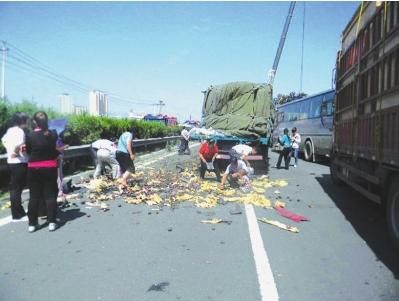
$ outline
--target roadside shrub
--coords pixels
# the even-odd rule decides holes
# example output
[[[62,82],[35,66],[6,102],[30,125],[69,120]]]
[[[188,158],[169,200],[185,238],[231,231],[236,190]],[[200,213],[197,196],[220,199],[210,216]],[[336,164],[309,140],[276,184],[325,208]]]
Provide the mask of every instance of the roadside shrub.
[[[71,145],[77,145],[88,144],[100,138],[107,139],[118,139],[122,133],[133,127],[135,128],[135,139],[141,139],[162,137],[179,135],[181,128],[177,126],[168,127],[158,122],[149,122],[141,120],[121,119],[106,117],[101,117],[86,115],[72,115],[64,116],[56,112],[52,109],[39,106],[36,103],[24,100],[20,103],[11,104],[6,100],[0,100],[0,139],[6,131],[6,124],[9,119],[14,113],[19,111],[24,112],[31,116],[38,110],[42,110],[46,112],[50,119],[64,117],[68,119],[68,127],[64,134],[64,143]],[[0,143],[0,154],[5,153],[5,147]]]
[[[160,123],[143,121],[142,120],[118,119],[106,117],[100,117],[84,115],[80,115],[78,116],[70,116],[68,129],[65,134],[65,142],[72,145],[88,144],[100,138],[107,139],[113,139],[118,138],[124,132],[130,130],[131,127],[135,128],[135,139],[142,139],[164,137],[174,135],[178,135],[180,132],[180,127],[176,126],[168,127]]]

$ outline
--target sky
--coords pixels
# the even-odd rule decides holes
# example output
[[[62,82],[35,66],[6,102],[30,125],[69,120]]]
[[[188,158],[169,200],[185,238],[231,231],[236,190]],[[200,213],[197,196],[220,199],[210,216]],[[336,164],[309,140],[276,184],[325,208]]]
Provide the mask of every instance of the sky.
[[[290,3],[289,1],[275,2],[0,2],[0,40],[6,41],[9,49],[7,54],[5,94],[10,102],[19,102],[23,99],[32,100],[41,105],[58,109],[57,95],[64,93],[72,95],[75,105],[88,105],[88,92],[93,89],[102,90],[125,99],[108,98],[111,115],[127,116],[129,109],[136,113],[158,113],[159,107],[151,105],[161,100],[166,103],[161,112],[179,117],[179,121],[192,118],[200,121],[203,96],[201,92],[211,86],[235,81],[266,82],[268,73],[272,66]],[[360,2],[307,2],[297,2],[273,86],[273,95],[300,92],[300,78],[303,18],[305,5],[305,22],[302,91],[310,95],[331,88],[333,70],[337,52],[340,47],[340,36]],[[64,76],[76,82],[57,81],[44,74],[40,68],[31,69],[27,63],[39,62],[58,76]]]

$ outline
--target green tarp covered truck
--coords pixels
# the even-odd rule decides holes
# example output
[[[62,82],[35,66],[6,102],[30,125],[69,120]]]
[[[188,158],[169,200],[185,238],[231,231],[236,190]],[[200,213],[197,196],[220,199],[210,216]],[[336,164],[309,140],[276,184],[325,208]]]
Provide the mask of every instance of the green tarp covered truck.
[[[234,82],[222,85],[210,86],[205,93],[202,111],[202,126],[207,129],[213,131],[211,135],[216,141],[220,151],[217,159],[230,159],[228,153],[234,144],[245,143],[255,145],[258,151],[257,155],[250,156],[249,160],[266,162],[269,142],[273,126],[274,107],[272,100],[272,86],[268,84],[258,84],[247,82]],[[209,135],[201,135],[194,134],[191,138],[196,139],[204,138]]]

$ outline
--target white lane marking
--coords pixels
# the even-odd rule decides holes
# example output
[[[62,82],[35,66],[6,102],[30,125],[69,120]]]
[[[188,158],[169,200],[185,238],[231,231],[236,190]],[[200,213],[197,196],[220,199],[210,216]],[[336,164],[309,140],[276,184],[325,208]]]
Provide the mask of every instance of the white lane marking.
[[[246,204],[245,208],[251,242],[257,273],[261,296],[261,301],[275,301],[279,300],[278,294],[276,286],[271,268],[263,242],[260,232],[258,222],[254,210],[253,206]]]
[[[160,157],[158,157],[158,159],[141,164],[138,166],[146,166],[161,160],[168,157],[175,155],[178,153],[174,152]],[[7,216],[7,217],[0,219],[0,227],[5,225],[11,222],[12,220],[11,216]],[[200,145],[200,143],[196,143],[192,145],[189,146],[194,147]]]
[[[5,225],[11,222],[12,220],[11,216],[6,216],[8,217],[2,218],[0,220],[0,227]]]

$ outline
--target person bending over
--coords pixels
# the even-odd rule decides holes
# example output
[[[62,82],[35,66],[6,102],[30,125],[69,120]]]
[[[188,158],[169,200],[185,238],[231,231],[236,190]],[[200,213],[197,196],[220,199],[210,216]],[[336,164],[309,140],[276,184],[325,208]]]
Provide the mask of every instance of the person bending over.
[[[133,150],[133,146],[134,128],[130,130],[123,133],[120,137],[118,141],[118,149],[116,153],[116,158],[120,166],[122,177],[121,181],[120,181],[122,185],[127,186],[127,181],[135,171],[134,161],[135,157]]]
[[[97,150],[96,154],[97,160],[96,168],[92,178],[97,179],[101,174],[102,170],[105,170],[105,166],[110,166],[112,170],[112,179],[117,179],[120,175],[120,169],[118,161],[116,159],[116,154],[117,148],[115,144],[111,141],[106,139],[99,139],[92,143],[92,148]]]
[[[205,172],[208,170],[209,171],[214,171],[216,175],[218,181],[220,182],[220,173],[218,165],[218,162],[215,160],[218,153],[218,148],[213,139],[207,139],[205,143],[202,144],[199,150],[200,164],[200,175],[201,179],[204,179]]]

